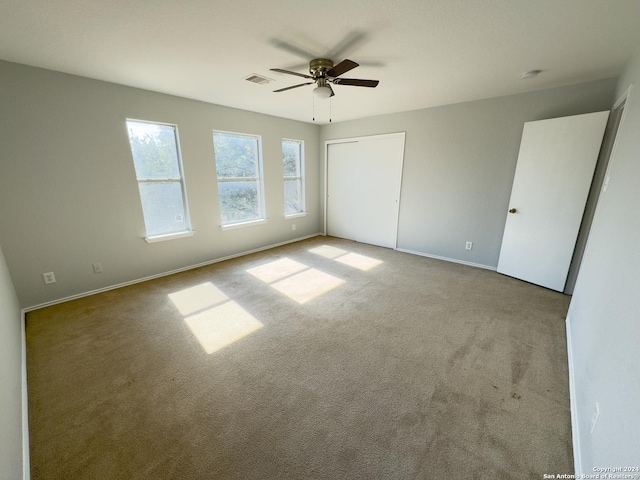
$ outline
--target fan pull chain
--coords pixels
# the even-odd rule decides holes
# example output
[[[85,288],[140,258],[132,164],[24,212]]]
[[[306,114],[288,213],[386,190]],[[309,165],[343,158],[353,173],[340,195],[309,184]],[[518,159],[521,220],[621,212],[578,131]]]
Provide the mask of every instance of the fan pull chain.
[[[330,96],[329,101],[330,108],[329,121],[331,124],[332,120],[332,99]]]
[[[313,111],[312,116],[312,121],[315,122],[315,96],[313,96],[312,99],[312,106],[313,104],[312,111]]]

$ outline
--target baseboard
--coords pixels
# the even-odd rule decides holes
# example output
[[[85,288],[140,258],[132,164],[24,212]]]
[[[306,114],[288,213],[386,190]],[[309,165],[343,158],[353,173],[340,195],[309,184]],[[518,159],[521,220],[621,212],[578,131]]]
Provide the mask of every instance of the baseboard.
[[[282,246],[300,241],[318,236],[324,236],[322,232],[313,234],[269,245],[227,256],[165,272],[109,286],[77,294],[36,305],[24,308],[23,312],[27,312],[54,305],[81,298],[143,282],[206,266],[239,257]]]
[[[449,262],[461,264],[478,268],[487,269],[487,270],[496,271],[498,267],[487,266],[489,265],[480,264],[452,258],[435,255],[425,253],[401,248],[395,249],[400,252],[421,256]]]
[[[26,362],[26,331],[25,310],[21,310],[21,369],[22,385],[21,389],[22,397],[22,444],[23,480],[30,480],[30,461],[29,438],[28,405],[27,373]]]
[[[577,406],[574,367],[573,358],[570,313],[568,313],[566,321],[567,351],[568,359],[569,381],[570,409],[571,414],[572,436],[572,441],[574,461],[574,468],[575,478],[582,478],[582,469],[578,414]]]

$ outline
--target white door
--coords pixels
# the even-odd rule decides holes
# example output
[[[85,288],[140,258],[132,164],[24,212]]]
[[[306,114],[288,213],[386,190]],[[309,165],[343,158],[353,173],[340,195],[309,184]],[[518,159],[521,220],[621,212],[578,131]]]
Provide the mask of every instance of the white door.
[[[608,111],[525,123],[509,206],[497,271],[501,273],[558,291],[563,291],[569,268],[609,113]]]
[[[327,234],[394,249],[396,245],[398,216],[404,145],[404,133],[360,138],[348,143],[329,143],[327,157]]]
[[[328,188],[327,203],[327,234],[334,236],[351,240],[356,240],[356,233],[354,226],[358,221],[358,212],[355,206],[359,201],[356,185],[359,173],[358,156],[358,142],[329,144],[327,156],[327,184]]]

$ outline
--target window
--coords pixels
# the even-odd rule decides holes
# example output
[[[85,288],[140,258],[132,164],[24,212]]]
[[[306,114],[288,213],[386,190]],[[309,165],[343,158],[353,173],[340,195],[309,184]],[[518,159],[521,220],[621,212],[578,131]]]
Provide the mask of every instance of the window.
[[[261,220],[265,219],[262,177],[261,172],[261,141],[259,136],[213,131],[213,138],[222,225],[224,226]]]
[[[303,142],[295,140],[283,140],[282,145],[284,180],[285,208],[285,216],[289,216],[304,213],[305,209],[304,192],[304,165]]]
[[[147,239],[167,235],[190,232],[190,226],[179,146],[177,126],[173,125],[134,120],[126,120],[131,149],[138,183],[146,229]]]

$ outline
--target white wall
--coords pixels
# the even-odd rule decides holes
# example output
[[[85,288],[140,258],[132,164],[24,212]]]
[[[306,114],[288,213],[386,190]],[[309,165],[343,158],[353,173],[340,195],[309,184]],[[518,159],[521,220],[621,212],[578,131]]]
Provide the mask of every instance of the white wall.
[[[1,61],[2,93],[0,97],[0,226],[0,239],[21,305],[26,307],[152,275],[320,232],[322,224],[319,126],[185,99]],[[149,245],[144,240],[145,228],[125,124],[126,117],[178,124],[192,224],[196,236]],[[212,140],[213,129],[262,135],[268,222],[262,225],[223,231],[219,228],[220,218]],[[308,216],[285,221],[281,145],[281,138],[304,139],[306,148],[307,196]],[[48,286],[43,283],[42,272],[55,272],[57,283]],[[94,275],[91,265],[101,261],[105,272]],[[291,228],[292,222],[298,226],[294,233]]]
[[[22,461],[22,380],[21,376],[22,368],[22,348],[21,315],[17,297],[7,267],[2,249],[0,247],[0,433],[0,480],[15,480],[21,478],[23,470]]]
[[[398,248],[494,267],[497,265],[522,131],[525,122],[611,109],[616,82],[612,79],[516,95],[375,117],[328,125],[321,127],[322,140],[405,131],[406,139],[398,238]],[[474,242],[472,251],[465,250],[466,240]]]
[[[600,198],[570,308],[568,320],[573,369],[574,430],[575,436],[577,473],[593,473],[593,468],[600,466],[640,466],[640,248],[640,132],[640,51],[630,62],[618,83],[617,94],[621,95],[633,83],[610,163],[610,180],[608,188]],[[590,423],[597,401],[601,415],[593,432]]]

